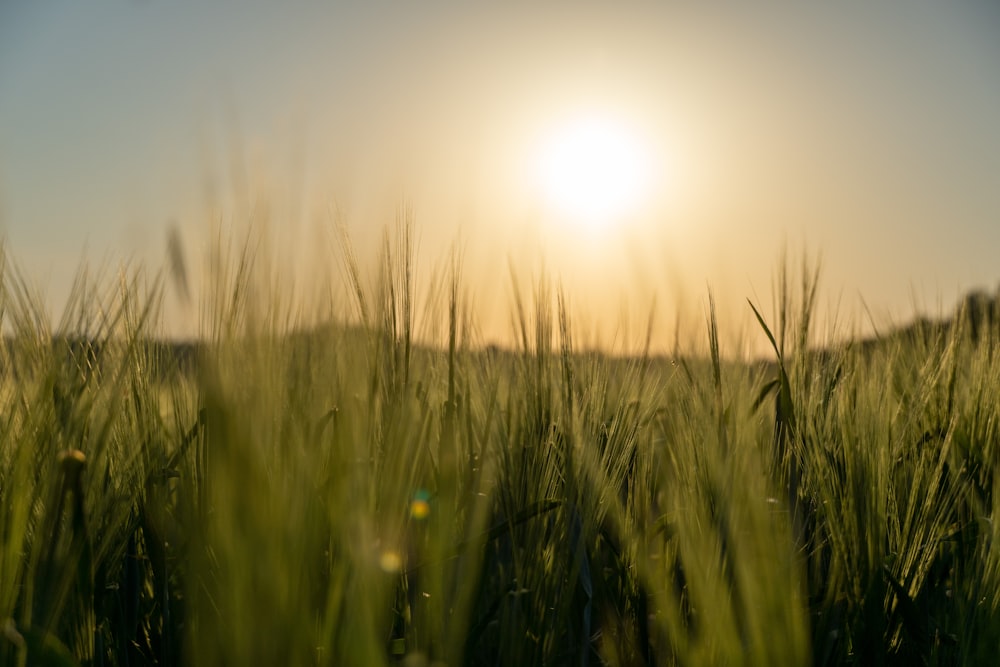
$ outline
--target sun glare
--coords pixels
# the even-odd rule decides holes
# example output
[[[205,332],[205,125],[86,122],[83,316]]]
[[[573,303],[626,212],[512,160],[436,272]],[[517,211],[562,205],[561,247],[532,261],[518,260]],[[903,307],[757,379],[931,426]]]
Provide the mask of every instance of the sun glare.
[[[536,181],[546,205],[555,213],[577,223],[593,227],[613,224],[636,209],[641,203],[649,178],[648,158],[639,140],[626,125],[607,118],[585,117],[561,126],[542,143],[538,155]]]

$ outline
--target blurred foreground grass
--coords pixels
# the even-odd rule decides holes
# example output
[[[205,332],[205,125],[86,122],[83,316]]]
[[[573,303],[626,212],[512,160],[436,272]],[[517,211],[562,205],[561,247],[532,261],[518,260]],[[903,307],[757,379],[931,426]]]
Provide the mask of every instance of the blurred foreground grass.
[[[380,664],[617,665],[988,664],[1000,646],[1000,553],[995,515],[1000,415],[997,331],[970,337],[959,319],[950,327],[925,327],[872,344],[846,344],[820,352],[807,350],[816,276],[805,268],[796,286],[780,268],[777,317],[758,321],[775,350],[769,364],[722,360],[713,308],[707,322],[710,357],[618,358],[575,349],[565,294],[542,281],[513,302],[516,349],[474,348],[457,265],[440,286],[436,310],[414,302],[411,230],[403,229],[386,246],[377,279],[368,284],[350,251],[344,256],[358,324],[300,328],[277,307],[254,300],[251,253],[221,267],[203,309],[205,340],[180,355],[178,347],[158,342],[160,287],[137,274],[108,285],[79,280],[61,323],[53,328],[17,271],[4,270],[0,309],[8,336],[0,354],[0,665],[376,665]],[[414,342],[416,312],[441,312],[447,326],[436,349]]]

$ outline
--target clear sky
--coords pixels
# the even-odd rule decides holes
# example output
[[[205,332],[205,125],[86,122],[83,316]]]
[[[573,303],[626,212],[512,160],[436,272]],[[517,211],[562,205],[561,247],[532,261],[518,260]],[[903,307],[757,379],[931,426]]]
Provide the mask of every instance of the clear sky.
[[[803,249],[823,255],[823,311],[839,306],[841,320],[864,319],[861,297],[881,322],[948,310],[965,290],[1000,283],[1000,8],[990,1],[854,3],[545,3],[144,1],[46,2],[0,0],[0,222],[12,256],[58,304],[81,257],[164,264],[168,224],[177,223],[191,255],[200,256],[213,226],[265,220],[287,261],[304,274],[336,262],[329,229],[342,219],[365,258],[403,198],[416,216],[420,266],[429,273],[457,240],[486,339],[499,339],[507,328],[510,263],[529,283],[542,267],[563,281],[576,308],[608,337],[618,323],[645,313],[655,294],[660,325],[671,331],[675,312],[686,313],[700,325],[708,284],[735,330],[747,320],[746,297],[770,304],[771,280],[784,245],[799,259]],[[595,154],[603,166],[562,184]],[[621,205],[606,191],[612,181],[623,190]]]

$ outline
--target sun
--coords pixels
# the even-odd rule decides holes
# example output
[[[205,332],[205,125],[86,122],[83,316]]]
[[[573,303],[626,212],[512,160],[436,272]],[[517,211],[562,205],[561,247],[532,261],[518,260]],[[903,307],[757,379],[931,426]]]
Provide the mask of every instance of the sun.
[[[625,123],[611,118],[593,115],[577,118],[561,125],[549,134],[540,144],[537,156],[535,179],[538,190],[547,208],[553,213],[575,224],[600,228],[615,224],[635,211],[642,204],[650,179],[649,158],[635,132]]]

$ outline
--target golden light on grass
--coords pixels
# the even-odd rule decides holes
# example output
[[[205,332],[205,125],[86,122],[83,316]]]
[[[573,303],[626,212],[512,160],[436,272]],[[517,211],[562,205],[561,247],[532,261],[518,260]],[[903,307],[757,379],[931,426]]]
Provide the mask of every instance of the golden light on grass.
[[[395,573],[401,570],[403,561],[401,555],[397,552],[391,549],[387,549],[382,551],[379,557],[379,565],[382,570],[388,573]]]
[[[651,180],[651,160],[637,132],[623,120],[608,116],[590,114],[573,119],[553,129],[538,148],[535,169],[535,184],[543,200],[552,212],[574,224],[594,228],[611,225],[637,210],[642,204]]]

